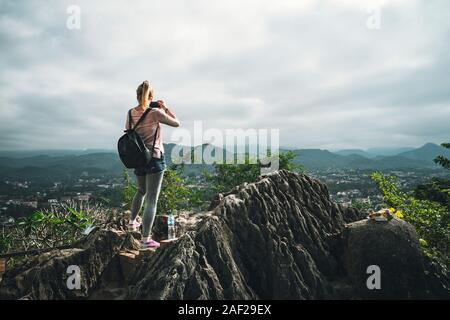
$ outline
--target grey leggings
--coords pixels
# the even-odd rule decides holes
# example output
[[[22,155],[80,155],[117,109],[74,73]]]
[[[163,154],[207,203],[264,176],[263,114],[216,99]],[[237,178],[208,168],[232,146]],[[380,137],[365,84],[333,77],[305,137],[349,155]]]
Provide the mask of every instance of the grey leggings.
[[[137,180],[137,190],[132,202],[131,209],[131,217],[133,221],[137,216],[142,207],[145,197],[147,200],[147,205],[144,211],[142,224],[143,228],[142,237],[149,237],[151,232],[156,212],[157,207],[157,203],[161,187],[164,171],[158,172],[160,173],[147,174],[144,176],[136,176]]]

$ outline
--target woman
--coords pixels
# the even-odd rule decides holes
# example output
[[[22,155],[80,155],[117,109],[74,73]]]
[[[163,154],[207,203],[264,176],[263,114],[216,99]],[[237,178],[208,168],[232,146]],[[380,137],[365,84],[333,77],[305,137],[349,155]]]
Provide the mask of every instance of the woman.
[[[161,132],[160,123],[166,124],[173,127],[177,127],[181,124],[174,114],[170,111],[162,100],[157,100],[157,107],[152,108],[145,118],[135,130],[141,137],[148,148],[152,150],[154,141],[154,150],[153,155],[154,159],[151,164],[134,170],[137,182],[137,190],[132,202],[131,209],[131,217],[129,225],[130,229],[135,231],[139,229],[140,224],[137,220],[138,213],[142,207],[145,197],[148,202],[143,215],[141,248],[158,248],[160,244],[152,239],[151,232],[156,212],[157,204],[165,168],[164,149],[161,137]],[[131,109],[131,117],[132,125],[136,124],[139,119],[148,107],[153,98],[153,90],[148,81],[144,81],[137,89],[137,94],[138,106]],[[125,128],[129,128],[128,113]]]

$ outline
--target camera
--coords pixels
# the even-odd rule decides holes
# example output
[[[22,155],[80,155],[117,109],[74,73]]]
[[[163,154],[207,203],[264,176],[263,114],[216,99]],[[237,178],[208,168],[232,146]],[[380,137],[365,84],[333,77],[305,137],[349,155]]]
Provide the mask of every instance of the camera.
[[[152,101],[149,106],[149,108],[161,108],[162,106],[162,104],[160,102],[156,101]]]

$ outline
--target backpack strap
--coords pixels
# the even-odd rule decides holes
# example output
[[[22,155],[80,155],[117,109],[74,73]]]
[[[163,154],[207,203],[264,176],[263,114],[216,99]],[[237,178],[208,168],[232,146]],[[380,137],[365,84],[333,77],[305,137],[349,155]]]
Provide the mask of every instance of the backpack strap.
[[[127,129],[131,130],[132,128],[132,123],[131,108],[128,113],[128,126],[129,128]]]
[[[131,127],[131,121],[130,124],[130,129],[135,130],[137,127],[144,119],[151,109],[152,108],[147,108],[145,111],[134,126],[135,127]],[[128,119],[131,119],[131,108],[129,111],[129,116],[130,118]]]

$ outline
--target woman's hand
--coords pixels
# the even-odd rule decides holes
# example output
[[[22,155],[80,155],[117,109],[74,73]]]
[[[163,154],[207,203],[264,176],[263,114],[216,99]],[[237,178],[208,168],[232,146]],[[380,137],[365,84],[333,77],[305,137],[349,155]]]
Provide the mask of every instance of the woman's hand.
[[[165,115],[160,119],[158,120],[163,123],[164,123],[173,127],[177,127],[180,126],[180,122],[179,121],[176,117],[174,113],[166,106],[164,101],[162,100],[158,100],[157,102],[159,106],[163,111],[164,109]]]
[[[166,106],[164,101],[163,100],[159,100],[157,101],[160,106],[160,108],[162,108],[167,114],[168,108]]]

